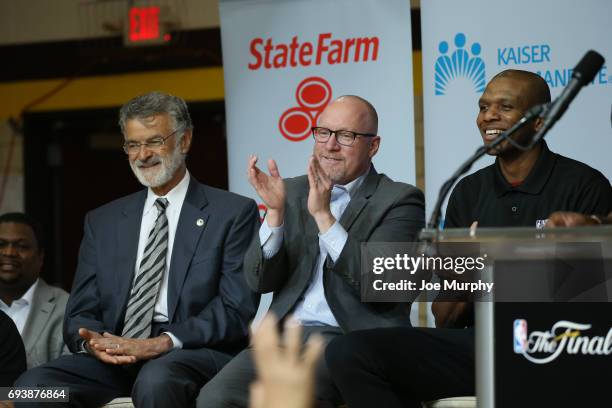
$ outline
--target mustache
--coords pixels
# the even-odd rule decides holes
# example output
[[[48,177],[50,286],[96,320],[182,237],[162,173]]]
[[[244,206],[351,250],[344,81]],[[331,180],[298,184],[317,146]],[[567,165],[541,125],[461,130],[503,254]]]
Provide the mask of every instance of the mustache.
[[[142,160],[138,159],[134,161],[134,165],[138,167],[146,166],[150,166],[161,163],[162,161],[160,157],[158,156],[153,156],[145,160]]]

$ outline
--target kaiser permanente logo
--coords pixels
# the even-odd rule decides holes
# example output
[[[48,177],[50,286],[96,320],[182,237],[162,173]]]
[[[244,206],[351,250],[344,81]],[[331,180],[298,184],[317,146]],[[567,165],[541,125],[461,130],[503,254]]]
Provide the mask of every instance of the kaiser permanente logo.
[[[513,338],[514,352],[522,355],[529,361],[536,364],[548,364],[565,352],[569,355],[608,356],[612,353],[612,327],[605,336],[591,336],[582,333],[591,329],[591,324],[585,324],[562,320],[555,323],[549,331],[533,331],[528,334],[527,329],[527,321],[523,319],[515,319],[513,330]]]
[[[454,38],[454,47],[451,52],[448,41],[440,41],[438,48],[440,55],[436,60],[435,65],[435,95],[446,95],[448,84],[460,77],[465,78],[472,82],[474,87],[474,91],[481,94],[485,88],[485,65],[483,60],[480,55],[482,50],[480,43],[476,42],[471,44],[469,51],[466,46],[467,41],[465,33],[457,33]]]

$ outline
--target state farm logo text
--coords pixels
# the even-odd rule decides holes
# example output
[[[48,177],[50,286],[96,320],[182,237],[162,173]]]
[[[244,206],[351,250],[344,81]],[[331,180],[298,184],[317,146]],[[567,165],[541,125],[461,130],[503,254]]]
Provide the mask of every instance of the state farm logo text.
[[[320,33],[316,42],[307,40],[301,42],[298,36],[294,36],[289,43],[276,42],[272,39],[255,38],[250,41],[249,50],[253,60],[247,64],[250,70],[291,68],[327,64],[331,65],[342,64],[359,63],[378,60],[380,41],[377,36],[348,38],[334,38],[332,33]]]

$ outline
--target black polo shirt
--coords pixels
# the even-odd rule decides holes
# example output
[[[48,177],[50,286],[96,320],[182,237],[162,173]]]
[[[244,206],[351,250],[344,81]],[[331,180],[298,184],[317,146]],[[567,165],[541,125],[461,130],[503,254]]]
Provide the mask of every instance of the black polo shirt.
[[[473,221],[478,221],[478,227],[496,227],[527,226],[536,227],[538,221],[546,220],[553,211],[572,211],[587,214],[608,214],[612,209],[612,188],[608,179],[599,172],[583,163],[551,152],[543,140],[541,153],[534,167],[524,181],[518,187],[513,187],[503,176],[497,159],[495,163],[463,178],[453,190],[447,207],[445,223],[445,228],[461,228],[469,227]]]

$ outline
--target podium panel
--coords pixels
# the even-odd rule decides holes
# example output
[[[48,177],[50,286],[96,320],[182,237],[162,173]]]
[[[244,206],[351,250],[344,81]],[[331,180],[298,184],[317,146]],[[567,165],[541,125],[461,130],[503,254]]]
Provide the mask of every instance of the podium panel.
[[[485,301],[475,301],[476,365],[476,387],[478,406],[487,408],[526,407],[612,406],[612,389],[609,385],[612,371],[612,226],[551,229],[514,228],[484,229],[473,231],[465,229],[452,229],[440,231],[424,230],[421,237],[433,243],[478,242],[491,259],[488,279],[496,285],[493,296]]]
[[[612,377],[612,303],[503,303],[495,303],[494,321],[495,407],[555,407],[612,406],[612,390],[609,385]]]

